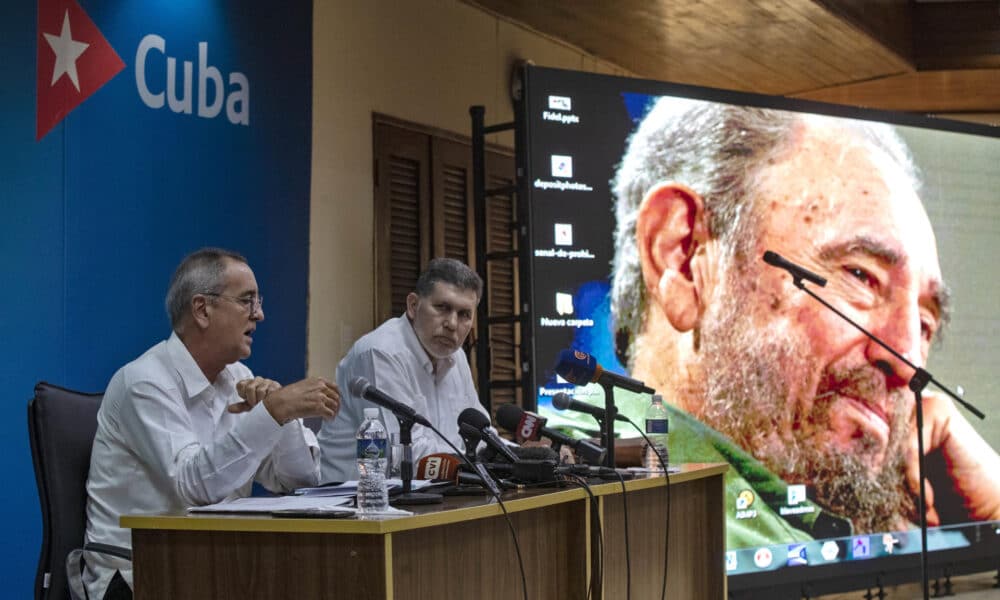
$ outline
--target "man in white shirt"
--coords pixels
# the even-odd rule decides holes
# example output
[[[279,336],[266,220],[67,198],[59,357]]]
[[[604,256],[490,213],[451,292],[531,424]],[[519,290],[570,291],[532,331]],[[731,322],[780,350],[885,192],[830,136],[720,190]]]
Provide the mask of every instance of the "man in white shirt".
[[[405,314],[387,321],[357,341],[339,364],[336,375],[337,381],[345,396],[339,419],[323,423],[319,436],[322,453],[322,481],[327,482],[357,480],[355,432],[363,420],[363,409],[374,405],[350,393],[350,382],[360,375],[380,390],[424,416],[459,449],[463,448],[456,417],[466,408],[474,408],[487,414],[478,400],[467,359],[462,346],[472,327],[474,313],[482,293],[482,281],[472,269],[457,260],[439,258],[432,260],[418,279],[415,291],[408,294]],[[412,447],[414,463],[427,454],[454,451],[431,430],[416,424],[412,430]],[[399,432],[398,420],[388,411],[382,409],[382,418],[390,434]]]
[[[314,435],[300,420],[309,416],[332,420],[339,410],[340,394],[336,385],[321,378],[309,378],[283,387],[271,380],[255,376],[239,360],[250,356],[255,326],[264,319],[262,301],[254,275],[242,255],[209,247],[187,256],[174,273],[165,303],[174,333],[120,370],[111,378],[100,409],[88,480],[87,542],[131,547],[130,532],[118,526],[122,514],[179,512],[191,507],[249,495],[254,480],[273,492],[318,484],[320,452]],[[131,598],[132,572],[129,562],[93,552],[87,553],[84,580],[90,599]]]

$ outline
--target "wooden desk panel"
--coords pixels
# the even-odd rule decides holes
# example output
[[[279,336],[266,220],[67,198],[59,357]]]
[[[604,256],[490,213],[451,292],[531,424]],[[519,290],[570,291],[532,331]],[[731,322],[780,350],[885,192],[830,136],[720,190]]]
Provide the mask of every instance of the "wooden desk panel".
[[[463,599],[469,598],[502,599],[521,598],[521,579],[510,531],[497,503],[485,497],[450,498],[442,505],[415,507],[416,515],[383,521],[278,518],[238,515],[190,516],[123,516],[121,525],[132,528],[135,600],[167,598],[260,599],[282,598]],[[529,595],[534,600],[585,598],[590,580],[591,538],[588,495],[581,489],[569,488],[557,491],[536,490],[505,494],[504,499],[521,546]],[[723,562],[724,526],[722,480],[727,465],[687,465],[682,473],[671,476],[671,518],[668,598],[723,600],[725,593]],[[659,597],[663,561],[664,479],[653,478],[627,482],[633,598]],[[616,598],[625,596],[622,490],[618,482],[592,486],[592,492],[600,499],[605,541],[604,588],[593,597]]]
[[[501,516],[439,527],[398,533],[392,536],[394,600],[437,598],[509,600],[523,597],[521,579],[513,540],[505,520]],[[586,529],[580,526],[585,519],[583,502],[574,501],[534,510],[511,513],[511,518],[518,536],[531,598],[586,598],[587,572]]]
[[[383,540],[380,536],[358,535],[328,535],[312,533],[160,530],[133,530],[135,598],[247,600],[346,598],[387,598]]]
[[[725,540],[725,528],[722,477],[693,480],[670,486],[669,555],[666,598],[701,599],[722,599],[726,594],[723,551]],[[629,530],[628,557],[631,569],[626,566],[625,525],[625,508],[622,494],[603,496],[604,551],[604,598],[627,598],[626,577],[631,570],[631,598],[660,598],[662,587],[667,509],[666,486],[632,491],[626,495]]]

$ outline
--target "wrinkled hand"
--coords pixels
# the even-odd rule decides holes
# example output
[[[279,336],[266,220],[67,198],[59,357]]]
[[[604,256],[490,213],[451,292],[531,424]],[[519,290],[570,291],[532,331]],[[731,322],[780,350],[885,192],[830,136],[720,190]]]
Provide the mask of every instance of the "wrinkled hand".
[[[341,398],[339,389],[336,384],[320,377],[311,377],[300,381],[290,384],[268,394],[263,401],[268,411],[277,422],[283,425],[292,419],[314,417],[321,417],[325,419],[333,419],[339,411]]]
[[[240,380],[236,385],[236,393],[244,400],[242,402],[231,404],[226,409],[231,413],[240,413],[249,411],[260,402],[266,398],[268,394],[281,388],[281,385],[276,381],[260,377],[256,377],[252,379]]]
[[[949,397],[933,392],[925,392],[923,396],[924,427],[923,436],[925,457],[938,451],[944,465],[943,473],[927,473],[928,479],[925,489],[927,521],[929,526],[940,525],[942,513],[953,514],[957,509],[965,520],[1000,520],[1000,457],[983,439],[962,414]],[[919,475],[915,409],[911,419],[912,431],[906,469],[906,478],[910,489],[915,495],[919,493]]]

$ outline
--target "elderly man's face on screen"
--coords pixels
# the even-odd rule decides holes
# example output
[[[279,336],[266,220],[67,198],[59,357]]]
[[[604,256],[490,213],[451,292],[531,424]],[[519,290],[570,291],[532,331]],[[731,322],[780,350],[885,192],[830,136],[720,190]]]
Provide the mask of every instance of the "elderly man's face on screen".
[[[769,249],[829,279],[819,295],[919,366],[926,363],[929,347],[942,318],[942,286],[932,227],[911,182],[896,164],[849,132],[826,124],[799,127],[789,147],[758,173],[754,191],[760,226],[751,263],[720,264],[719,283],[711,293],[701,324],[702,347],[700,354],[705,391],[702,415],[710,424],[736,440],[789,481],[813,484],[818,501],[852,518],[872,519],[868,525],[890,524],[911,510],[901,471],[909,438],[913,401],[907,386],[913,370],[791,284],[789,273],[753,260]]]

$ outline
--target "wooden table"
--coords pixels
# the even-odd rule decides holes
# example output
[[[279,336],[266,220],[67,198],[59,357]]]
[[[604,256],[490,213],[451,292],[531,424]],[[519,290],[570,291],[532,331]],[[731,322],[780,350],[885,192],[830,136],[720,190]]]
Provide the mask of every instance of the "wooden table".
[[[344,598],[361,599],[483,598],[508,600],[522,598],[521,579],[512,537],[499,505],[485,496],[447,497],[444,504],[414,507],[415,515],[387,520],[295,519],[253,515],[197,515],[123,516],[121,526],[132,529],[135,598],[290,599]],[[506,492],[503,498],[518,538],[531,600],[586,599],[594,572],[597,586],[592,598],[625,598],[626,574],[624,516],[627,509],[631,598],[659,598],[663,571],[667,488],[663,476],[626,481],[624,495],[619,481],[590,486],[597,502],[593,509],[585,490],[574,487]],[[726,593],[723,553],[725,530],[722,477],[727,464],[690,464],[670,476],[668,598],[723,600]],[[597,528],[592,526],[591,512],[601,518],[603,549],[603,572],[600,568]]]

